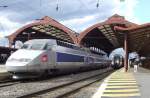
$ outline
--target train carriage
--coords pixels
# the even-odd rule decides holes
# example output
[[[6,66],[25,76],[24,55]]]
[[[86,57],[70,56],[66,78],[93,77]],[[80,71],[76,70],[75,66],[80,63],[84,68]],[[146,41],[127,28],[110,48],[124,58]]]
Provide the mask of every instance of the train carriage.
[[[110,60],[107,58],[105,53],[100,51],[96,51],[86,48],[82,47],[82,48],[70,43],[65,42],[53,39],[32,39],[34,40],[30,40],[24,43],[23,47],[12,54],[8,59],[6,63],[6,68],[8,71],[9,72],[13,74],[13,78],[27,78],[32,77],[39,76],[43,74],[55,74],[59,73],[59,74],[63,73],[74,72],[82,70],[96,69],[99,68],[109,67],[110,63]]]

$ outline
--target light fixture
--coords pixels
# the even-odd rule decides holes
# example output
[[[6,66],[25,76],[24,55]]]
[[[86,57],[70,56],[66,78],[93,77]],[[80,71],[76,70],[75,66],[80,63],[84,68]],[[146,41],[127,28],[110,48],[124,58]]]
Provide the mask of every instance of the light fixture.
[[[24,35],[28,33],[26,32],[21,33]]]
[[[35,34],[37,32],[32,32],[30,33]]]

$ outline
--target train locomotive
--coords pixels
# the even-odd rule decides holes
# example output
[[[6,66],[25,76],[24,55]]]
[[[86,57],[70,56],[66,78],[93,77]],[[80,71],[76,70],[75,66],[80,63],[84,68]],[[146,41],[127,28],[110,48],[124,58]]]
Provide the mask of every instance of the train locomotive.
[[[117,54],[113,56],[112,60],[112,64],[111,65],[113,69],[118,69],[122,67],[123,67],[123,56]]]
[[[73,72],[84,70],[94,69],[101,68],[109,67],[111,63],[111,62],[106,55],[106,53],[97,49],[95,51],[91,48],[86,48],[82,47],[82,48],[76,45],[66,42],[58,40],[52,39],[33,39],[24,43],[24,44],[21,49],[19,49],[15,52],[11,54],[11,55],[6,62],[6,68],[8,72],[12,73],[13,77],[11,78],[16,79],[29,78],[38,77],[45,74],[57,74]]]

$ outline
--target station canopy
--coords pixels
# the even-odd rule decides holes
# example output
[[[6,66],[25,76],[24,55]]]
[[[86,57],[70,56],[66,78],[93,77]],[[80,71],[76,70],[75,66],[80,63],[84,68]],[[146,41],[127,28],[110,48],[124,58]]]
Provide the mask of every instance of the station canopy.
[[[138,53],[138,54],[142,56],[146,56],[149,57],[150,55],[150,24],[148,23],[146,24],[140,25],[133,27],[128,28],[116,27],[114,28],[119,32],[124,32],[128,34],[128,43],[129,51],[133,51]]]
[[[99,23],[98,23],[88,28],[82,32],[80,34],[78,38],[79,45],[80,44],[84,46],[91,47],[96,47],[101,49],[108,53],[109,53],[113,50],[117,48],[124,47],[124,34],[127,33],[128,39],[128,48],[129,52],[136,52],[143,56],[147,56],[145,55],[149,54],[150,48],[149,43],[150,45],[150,24],[147,24],[139,25],[128,21],[122,16],[116,14],[106,20],[106,21]]]
[[[77,36],[75,32],[65,26],[61,24],[55,20],[47,16],[46,16],[43,18],[25,26],[21,28],[9,36],[7,36],[11,45],[13,43],[17,40],[24,42],[30,39],[40,39],[51,38],[60,40],[72,43],[77,44],[81,46],[91,47],[95,47],[100,49],[104,51],[109,54],[115,49],[117,48],[124,47],[124,35],[127,34],[128,34],[128,41],[127,39],[128,44],[128,48],[129,52],[136,52],[140,54],[142,56],[150,56],[149,52],[150,50],[150,24],[147,24],[139,25],[126,20],[124,17],[116,14],[107,19],[106,21],[99,23],[96,24],[86,29]]]
[[[25,27],[23,27],[19,29],[15,32],[8,36],[7,37],[11,43],[11,44],[13,43],[14,45],[14,42],[19,40],[20,41],[24,42],[31,39],[56,39],[72,43],[76,43],[76,37],[74,33],[75,33],[75,32],[65,26],[61,24],[55,20],[47,16],[44,17],[44,18],[34,21],[34,22],[24,26]]]

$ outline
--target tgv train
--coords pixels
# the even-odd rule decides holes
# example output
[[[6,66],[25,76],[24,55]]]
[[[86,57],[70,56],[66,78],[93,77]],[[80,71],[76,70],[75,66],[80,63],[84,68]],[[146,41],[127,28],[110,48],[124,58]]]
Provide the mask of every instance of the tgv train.
[[[35,77],[47,74],[58,74],[63,73],[74,72],[79,71],[92,69],[103,68],[110,66],[111,62],[106,55],[107,54],[97,49],[94,49],[98,51],[94,51],[91,47],[91,49],[85,48],[81,48],[73,44],[57,40],[53,39],[34,39],[26,42],[24,44],[22,48],[13,53],[12,54],[8,59],[6,63],[6,67],[7,71],[13,74],[13,78],[15,79],[22,78],[28,78]]]
[[[117,69],[123,67],[123,56],[116,54],[118,55],[114,55],[112,59],[112,65],[111,63],[112,68]]]

